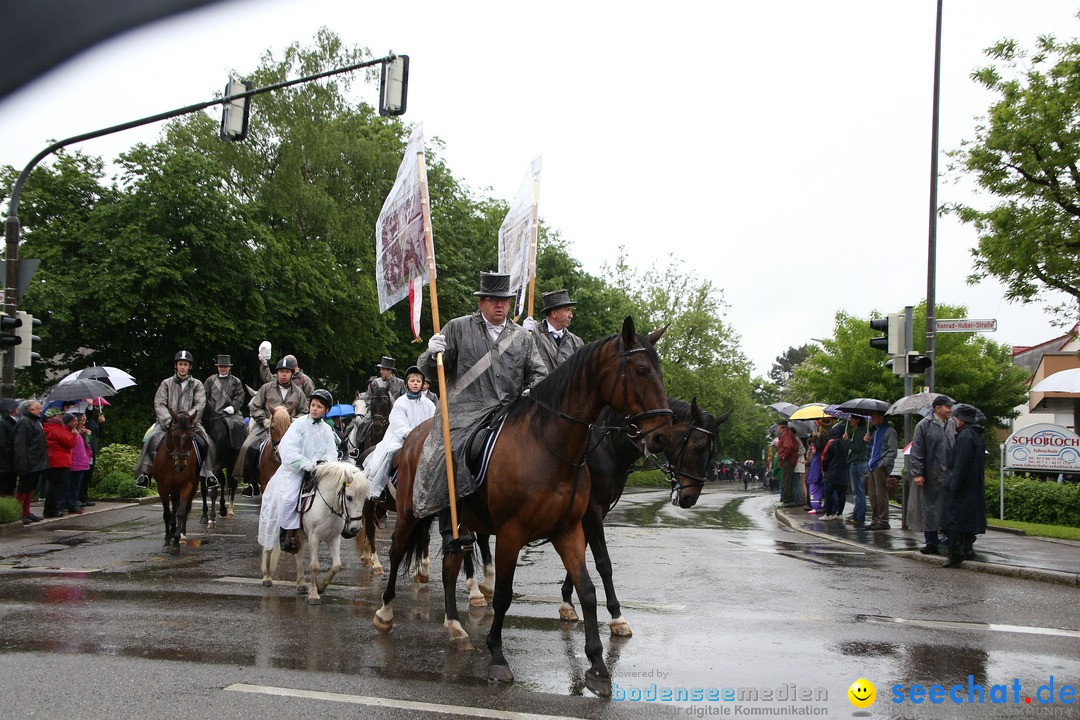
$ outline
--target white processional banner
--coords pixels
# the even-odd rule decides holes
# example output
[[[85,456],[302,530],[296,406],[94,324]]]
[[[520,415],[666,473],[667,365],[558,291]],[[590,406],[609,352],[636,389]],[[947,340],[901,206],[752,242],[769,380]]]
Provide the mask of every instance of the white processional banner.
[[[536,213],[536,192],[541,166],[541,158],[537,157],[531,164],[529,171],[522,183],[513,204],[503,222],[498,233],[499,243],[498,272],[510,274],[510,289],[518,292],[518,300],[516,304],[516,313],[520,315],[524,302],[524,290],[535,274],[535,249],[533,245],[534,225]]]

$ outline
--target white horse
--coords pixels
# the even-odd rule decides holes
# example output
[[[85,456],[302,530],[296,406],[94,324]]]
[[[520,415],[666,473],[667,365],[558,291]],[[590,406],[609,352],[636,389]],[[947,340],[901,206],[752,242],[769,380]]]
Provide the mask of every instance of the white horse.
[[[301,527],[297,534],[299,548],[296,554],[296,586],[298,594],[308,593],[307,604],[321,604],[320,596],[341,568],[340,538],[354,538],[363,528],[360,512],[369,491],[369,483],[362,469],[351,463],[343,462],[328,462],[318,466],[315,471],[316,487],[310,506],[302,513]],[[269,588],[281,554],[280,544],[276,544],[272,551],[262,550],[263,585]],[[333,563],[326,575],[320,579],[318,551],[320,542],[326,544]],[[305,549],[309,555],[308,571],[311,577],[310,584],[306,582],[304,559]]]

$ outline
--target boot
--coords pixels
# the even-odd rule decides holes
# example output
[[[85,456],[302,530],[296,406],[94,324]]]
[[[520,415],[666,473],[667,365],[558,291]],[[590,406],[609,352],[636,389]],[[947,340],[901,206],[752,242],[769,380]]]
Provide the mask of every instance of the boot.
[[[963,561],[963,549],[962,544],[958,538],[950,539],[948,559],[941,567],[948,568],[952,568],[959,567]]]
[[[294,554],[298,553],[298,547],[295,538],[296,530],[289,530],[282,528],[280,531],[279,539],[282,551],[287,553]]]
[[[462,553],[470,550],[474,542],[474,538],[470,535],[463,535],[459,534],[458,538],[454,540],[449,510],[448,507],[439,514],[439,530],[442,537],[442,547],[444,555]]]

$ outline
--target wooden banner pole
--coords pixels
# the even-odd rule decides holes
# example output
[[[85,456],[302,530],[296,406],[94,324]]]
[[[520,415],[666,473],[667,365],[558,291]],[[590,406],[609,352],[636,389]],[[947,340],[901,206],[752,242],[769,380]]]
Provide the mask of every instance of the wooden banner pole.
[[[456,502],[456,491],[452,453],[447,398],[447,389],[442,351],[436,355],[437,372],[439,384],[439,399],[445,455],[445,461],[453,539],[458,540],[458,524]],[[437,292],[435,259],[424,154],[421,150],[418,154],[420,180],[422,219],[428,267],[430,296],[434,333],[441,333],[441,328]]]

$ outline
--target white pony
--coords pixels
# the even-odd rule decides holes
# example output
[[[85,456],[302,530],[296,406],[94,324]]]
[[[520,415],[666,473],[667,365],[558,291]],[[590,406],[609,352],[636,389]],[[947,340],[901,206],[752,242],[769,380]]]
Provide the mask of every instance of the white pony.
[[[327,462],[317,466],[315,472],[316,488],[307,508],[302,514],[301,527],[297,534],[299,548],[296,554],[296,585],[298,594],[308,593],[307,604],[321,604],[320,596],[341,568],[340,538],[354,538],[363,528],[360,512],[369,491],[369,483],[363,471],[354,464],[345,462]],[[272,579],[281,555],[280,545],[276,544],[272,551],[262,550],[263,585],[269,587],[273,585]],[[320,580],[318,552],[320,542],[326,544],[333,563],[326,575]],[[309,555],[308,570],[311,576],[310,585],[306,581],[304,562],[305,549]]]

